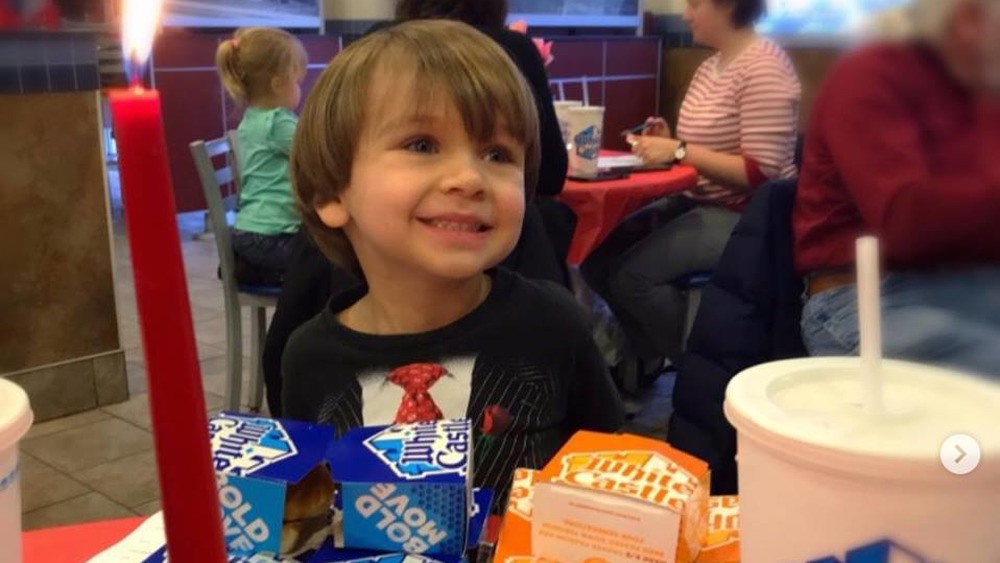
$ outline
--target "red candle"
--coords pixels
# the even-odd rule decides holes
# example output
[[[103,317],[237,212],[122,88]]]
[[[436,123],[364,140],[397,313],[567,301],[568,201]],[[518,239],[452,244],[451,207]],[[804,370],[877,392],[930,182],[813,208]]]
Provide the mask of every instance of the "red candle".
[[[221,518],[208,438],[207,419],[184,270],[158,92],[137,86],[130,89],[110,92],[110,104],[118,150],[119,166],[145,359],[156,453],[169,556],[172,561],[213,563],[226,561]]]

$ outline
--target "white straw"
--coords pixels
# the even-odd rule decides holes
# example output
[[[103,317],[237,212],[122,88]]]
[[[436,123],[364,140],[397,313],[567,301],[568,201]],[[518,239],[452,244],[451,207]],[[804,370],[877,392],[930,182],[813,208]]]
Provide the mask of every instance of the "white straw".
[[[583,106],[590,106],[589,97],[589,87],[587,75],[582,77],[583,101]]]
[[[558,82],[558,87],[559,97],[560,101],[565,101],[565,91],[564,84],[563,80]]]
[[[868,413],[877,415],[884,412],[881,371],[882,345],[881,330],[879,252],[878,239],[867,235],[856,240],[857,288],[859,315],[861,371],[863,390],[863,406]]]

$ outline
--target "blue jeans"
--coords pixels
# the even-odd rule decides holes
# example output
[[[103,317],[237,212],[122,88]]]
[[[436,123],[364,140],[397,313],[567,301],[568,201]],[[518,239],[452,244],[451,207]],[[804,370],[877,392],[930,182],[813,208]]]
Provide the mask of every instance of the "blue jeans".
[[[233,229],[232,234],[232,243],[235,254],[253,266],[282,273],[287,269],[293,254],[299,243],[299,237],[298,233],[274,235],[266,235]]]
[[[988,376],[1000,380],[1000,268],[987,268],[963,272],[897,273],[888,275],[882,283],[882,338],[885,357],[945,366]],[[803,310],[802,333],[806,347],[812,356],[841,355],[857,355],[859,351],[859,337],[856,288],[850,285],[825,291],[807,299]]]

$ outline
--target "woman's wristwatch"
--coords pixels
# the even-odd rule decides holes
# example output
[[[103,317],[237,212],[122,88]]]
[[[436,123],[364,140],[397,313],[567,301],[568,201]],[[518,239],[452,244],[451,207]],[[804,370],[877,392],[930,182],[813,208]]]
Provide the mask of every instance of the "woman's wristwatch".
[[[675,150],[672,161],[670,163],[671,165],[675,165],[681,162],[686,158],[687,154],[687,143],[683,140],[679,140],[679,144]]]

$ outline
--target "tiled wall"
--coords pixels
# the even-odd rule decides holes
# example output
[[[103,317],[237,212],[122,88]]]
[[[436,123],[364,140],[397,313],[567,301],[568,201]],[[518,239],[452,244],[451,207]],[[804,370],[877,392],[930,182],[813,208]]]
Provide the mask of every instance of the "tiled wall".
[[[96,90],[99,86],[99,75],[96,36],[88,33],[17,33],[0,35],[0,93],[61,92]]]

